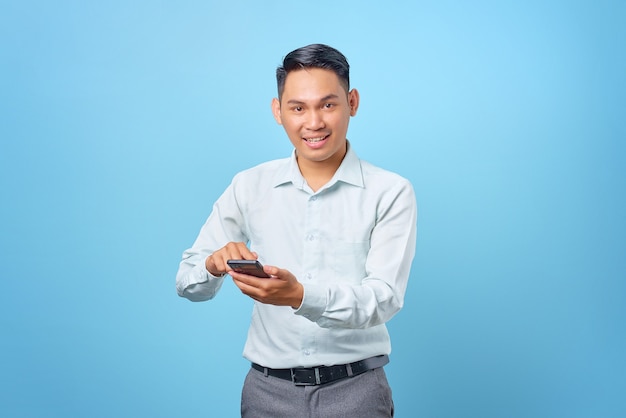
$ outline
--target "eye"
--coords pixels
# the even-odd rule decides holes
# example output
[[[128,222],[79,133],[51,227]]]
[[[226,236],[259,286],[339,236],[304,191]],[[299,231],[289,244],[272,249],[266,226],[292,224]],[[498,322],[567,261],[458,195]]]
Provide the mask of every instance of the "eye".
[[[296,112],[302,112],[303,108],[304,107],[298,106],[297,106],[292,109]]]
[[[325,103],[323,107],[326,109],[329,109],[335,106],[334,105],[333,103]]]

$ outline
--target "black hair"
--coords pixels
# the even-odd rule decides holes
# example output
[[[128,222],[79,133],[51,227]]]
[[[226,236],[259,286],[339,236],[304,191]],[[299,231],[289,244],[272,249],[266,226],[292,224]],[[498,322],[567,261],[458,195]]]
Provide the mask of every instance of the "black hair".
[[[307,46],[299,48],[289,53],[283,60],[283,65],[277,68],[276,75],[279,99],[281,99],[284,88],[286,77],[289,72],[309,68],[319,68],[333,71],[338,77],[341,84],[348,91],[350,86],[349,77],[349,65],[345,56],[337,50],[329,46],[322,44],[312,44]]]

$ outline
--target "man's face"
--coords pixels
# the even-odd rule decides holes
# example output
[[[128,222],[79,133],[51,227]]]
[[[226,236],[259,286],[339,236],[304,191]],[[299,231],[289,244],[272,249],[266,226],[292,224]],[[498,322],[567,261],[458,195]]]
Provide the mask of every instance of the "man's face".
[[[283,126],[296,151],[301,170],[304,163],[307,167],[334,165],[339,166],[346,152],[346,138],[350,117],[355,115],[358,108],[359,98],[358,92],[353,89],[348,93],[341,84],[336,74],[329,70],[314,68],[291,71],[286,77],[283,93],[281,100],[273,99],[272,108],[276,121]]]

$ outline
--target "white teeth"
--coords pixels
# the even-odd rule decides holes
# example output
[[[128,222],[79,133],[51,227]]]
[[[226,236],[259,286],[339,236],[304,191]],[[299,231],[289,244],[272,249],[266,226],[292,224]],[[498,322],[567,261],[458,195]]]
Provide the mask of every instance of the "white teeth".
[[[316,143],[321,141],[325,139],[327,137],[325,136],[317,138],[305,138],[306,141],[310,143]]]

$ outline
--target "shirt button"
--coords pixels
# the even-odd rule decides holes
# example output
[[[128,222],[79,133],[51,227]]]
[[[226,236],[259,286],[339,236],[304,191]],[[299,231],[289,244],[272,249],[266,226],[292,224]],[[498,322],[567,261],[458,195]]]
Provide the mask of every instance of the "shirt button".
[[[312,275],[309,273],[307,273],[305,277],[307,280],[311,280],[312,279]]]
[[[316,201],[317,200],[317,196],[313,196],[309,199],[312,201]]]
[[[306,356],[309,356],[310,355],[310,351],[308,350],[304,350],[303,354]]]
[[[307,240],[309,241],[313,241],[315,239],[314,235],[310,234],[308,235],[307,236]]]

